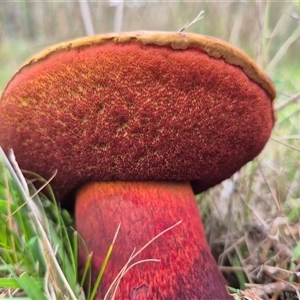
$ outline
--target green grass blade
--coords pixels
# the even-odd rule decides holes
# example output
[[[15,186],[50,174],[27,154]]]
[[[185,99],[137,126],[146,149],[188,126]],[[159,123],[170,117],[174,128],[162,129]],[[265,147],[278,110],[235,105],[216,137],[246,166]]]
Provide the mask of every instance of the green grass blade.
[[[0,278],[0,289],[2,288],[19,289],[21,288],[21,286],[17,279],[15,278]]]
[[[43,292],[41,288],[39,287],[38,280],[29,276],[27,273],[22,273],[24,274],[21,274],[18,281],[24,290],[30,298],[38,300],[48,300],[46,296]]]
[[[112,242],[107,252],[98,275],[96,281],[95,281],[93,289],[91,293],[90,300],[93,300],[95,296],[102,278],[107,265],[109,259],[111,255],[115,242],[120,229],[121,224],[119,224],[115,234]]]

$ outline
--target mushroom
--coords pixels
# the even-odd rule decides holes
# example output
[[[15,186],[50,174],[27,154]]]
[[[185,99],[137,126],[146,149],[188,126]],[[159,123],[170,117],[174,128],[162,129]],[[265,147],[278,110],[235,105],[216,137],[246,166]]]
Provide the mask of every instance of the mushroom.
[[[93,252],[92,267],[95,280],[119,223],[121,227],[97,295],[100,300],[107,291],[109,286],[127,261],[134,249],[139,249],[155,236],[181,220],[180,224],[153,241],[134,261],[156,258],[159,262],[150,261],[134,265],[121,279],[115,299],[231,299],[225,288],[226,283],[210,252],[193,192],[202,192],[228,178],[260,153],[270,136],[274,123],[273,101],[276,94],[274,86],[267,77],[246,54],[226,43],[215,38],[188,33],[146,32],[108,34],[79,39],[54,46],[35,56],[25,63],[5,87],[0,104],[0,145],[7,151],[12,147],[22,168],[36,172],[47,178],[57,168],[58,172],[52,183],[58,200],[64,205],[71,204],[76,189],[75,216],[77,229],[86,242],[89,251]],[[84,253],[80,252],[81,264],[85,261]]]

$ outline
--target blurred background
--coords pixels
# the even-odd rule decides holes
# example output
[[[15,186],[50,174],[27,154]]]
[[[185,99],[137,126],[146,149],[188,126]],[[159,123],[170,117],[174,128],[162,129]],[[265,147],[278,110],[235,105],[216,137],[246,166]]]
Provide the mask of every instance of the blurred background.
[[[300,104],[300,2],[287,1],[158,1],[25,1],[0,1],[0,94],[9,79],[23,62],[32,55],[56,43],[89,35],[95,35],[110,32],[147,30],[160,31],[178,31],[188,23],[195,19],[201,10],[205,11],[203,19],[190,26],[186,31],[213,36],[231,43],[249,54],[274,82],[277,89],[277,98],[274,106],[277,116],[277,122],[271,138],[263,152],[255,161],[249,164],[229,180],[203,194],[198,196],[200,210],[212,250],[231,286],[246,288],[255,285],[259,290],[255,292],[264,299],[270,299],[277,289],[269,285],[275,281],[274,276],[278,276],[282,282],[289,281],[287,288],[282,287],[276,299],[293,299],[297,289],[299,294],[299,274],[294,279],[293,291],[287,298],[291,285],[290,276],[300,269]],[[276,268],[275,275],[269,276],[271,271],[265,267]],[[285,275],[278,275],[279,270],[289,270]]]
[[[263,67],[267,70],[271,77],[291,77],[300,67],[299,51],[300,47],[300,31],[299,27],[300,7],[296,2],[284,1],[277,2],[249,1],[158,1],[73,1],[8,1],[0,1],[0,90],[22,61],[35,53],[55,43],[88,35],[92,35],[110,32],[143,30],[166,31],[178,31],[185,25],[193,20],[201,10],[205,11],[204,18],[190,27],[187,31],[214,36],[229,42],[245,51]],[[285,73],[280,75],[275,73],[279,65],[285,65]],[[295,79],[299,86],[299,76]],[[290,89],[294,88],[291,82]],[[280,50],[284,44],[284,50]]]

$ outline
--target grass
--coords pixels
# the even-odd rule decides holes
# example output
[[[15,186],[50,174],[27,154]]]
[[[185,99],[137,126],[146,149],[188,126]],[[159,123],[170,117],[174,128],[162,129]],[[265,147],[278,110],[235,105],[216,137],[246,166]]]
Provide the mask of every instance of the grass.
[[[47,182],[35,174],[26,174],[47,186],[48,192],[51,196],[49,200],[41,192],[36,190],[32,183],[24,178],[11,152],[11,158],[14,168],[11,164],[0,147],[0,224],[1,228],[0,239],[0,251],[1,255],[0,270],[0,288],[1,296],[6,298],[39,299],[79,299],[82,290],[78,284],[76,255],[77,249],[77,234],[72,228],[70,222],[71,218],[66,211],[61,212],[54,201],[52,192]]]
[[[215,249],[217,245],[221,245],[221,250],[218,254],[220,267],[227,277],[230,284],[236,288],[245,288],[263,299],[300,299],[300,242],[300,148],[300,137],[299,126],[300,122],[299,105],[295,102],[299,100],[299,93],[293,94],[288,93],[285,86],[278,85],[277,122],[270,140],[259,157],[246,166],[231,179],[201,196],[201,210],[205,217],[208,239],[213,241],[210,246]],[[245,299],[243,294],[237,293],[237,299]],[[215,235],[220,237],[216,242]],[[215,224],[213,228],[211,224]]]
[[[78,275],[78,239],[80,238],[72,226],[73,222],[68,212],[58,207],[49,184],[51,180],[47,181],[35,174],[27,172],[24,173],[34,180],[26,180],[18,166],[12,150],[8,159],[0,146],[0,225],[3,229],[0,233],[0,298],[29,300],[33,299],[45,300],[50,299],[91,300],[95,298],[98,287],[104,274],[105,268],[112,252],[121,224],[118,227],[101,268],[96,282],[91,286],[90,275],[92,254],[87,253],[87,261],[81,279]],[[133,262],[138,255],[155,240],[168,231],[179,225],[182,221],[179,221],[154,237],[138,250],[134,248],[127,262],[111,284],[103,300],[113,300],[122,277],[132,268],[141,263],[159,262],[159,259],[152,258]],[[33,184],[37,180],[42,186],[38,191]],[[47,189],[48,198],[42,193],[42,189]],[[84,284],[86,288],[84,293],[83,288]]]
[[[299,111],[292,101],[300,95],[296,94],[288,97],[277,104],[278,121],[271,138],[265,149],[259,157],[245,167],[232,178],[215,188],[200,196],[200,209],[204,218],[208,238],[211,242],[212,249],[220,248],[221,249],[216,255],[219,259],[219,264],[230,285],[236,289],[235,294],[235,299],[248,299],[249,295],[255,295],[256,299],[300,299],[300,183],[300,158]],[[281,103],[289,103],[286,107]]]
[[[290,37],[278,49],[275,58],[270,57],[271,64],[266,64],[266,69],[270,71],[277,89],[277,96],[275,108],[277,116],[277,121],[270,140],[261,154],[251,163],[246,166],[229,180],[199,196],[199,204],[210,245],[220,266],[230,285],[235,299],[256,299],[288,300],[300,299],[300,162],[300,116],[299,99],[300,74],[299,69],[285,59]],[[299,27],[294,32],[299,35]],[[269,44],[273,42],[270,38]]]

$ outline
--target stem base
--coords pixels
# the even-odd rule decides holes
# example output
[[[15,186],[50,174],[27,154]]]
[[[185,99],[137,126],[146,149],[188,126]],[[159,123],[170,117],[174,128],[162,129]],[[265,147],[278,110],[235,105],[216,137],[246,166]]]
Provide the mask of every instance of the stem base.
[[[149,261],[138,264],[129,270],[122,278],[115,296],[116,300],[128,299],[132,300],[155,299],[163,300],[222,299],[233,299],[227,293],[225,288],[226,282],[219,270],[211,254],[205,235],[196,202],[189,182],[100,182],[86,185],[78,192],[76,202],[76,224],[78,232],[82,235],[90,252],[93,252],[92,266],[94,283],[108,249],[111,244],[117,228],[120,222],[121,227],[110,258],[98,291],[99,299],[103,299],[110,285],[127,262],[134,249],[137,251],[154,237],[180,220],[183,222],[155,240],[136,257],[133,262],[149,259],[158,258],[160,262]],[[80,256],[81,266],[85,262],[86,252],[81,251]]]

